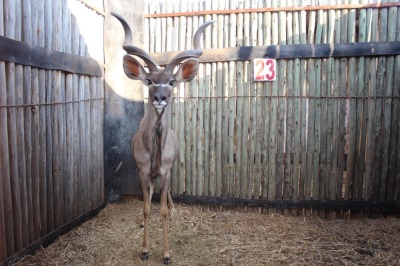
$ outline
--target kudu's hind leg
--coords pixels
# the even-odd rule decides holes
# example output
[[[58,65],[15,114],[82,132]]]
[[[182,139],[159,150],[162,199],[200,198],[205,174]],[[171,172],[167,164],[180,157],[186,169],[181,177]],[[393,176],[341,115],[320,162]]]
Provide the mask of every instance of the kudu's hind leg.
[[[152,179],[149,183],[149,203],[151,204],[152,197],[154,192],[155,183],[155,179]],[[144,220],[141,225],[141,228],[145,227],[144,226]],[[149,213],[149,217],[150,219],[150,214],[152,213]],[[144,198],[144,195],[143,196]]]
[[[173,204],[172,198],[170,194],[170,191],[168,191],[168,207],[171,211],[175,211],[174,202]]]

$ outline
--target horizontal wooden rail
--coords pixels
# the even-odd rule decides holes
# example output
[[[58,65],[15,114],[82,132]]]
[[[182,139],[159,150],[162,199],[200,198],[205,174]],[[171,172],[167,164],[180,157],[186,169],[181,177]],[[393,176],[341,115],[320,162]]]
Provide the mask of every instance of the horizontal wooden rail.
[[[293,59],[300,58],[324,58],[331,57],[335,58],[346,57],[376,56],[399,55],[400,53],[400,42],[359,42],[361,43],[333,44],[306,44],[284,45],[256,46],[237,47],[216,49],[204,49],[204,52],[199,61],[203,63],[207,63],[231,61],[248,61],[257,58]],[[154,53],[150,55],[161,65],[165,65],[172,60],[173,57],[179,53],[177,50],[172,52]]]
[[[307,11],[330,10],[355,9],[376,8],[380,8],[399,7],[400,3],[394,3],[389,3],[362,4],[338,5],[332,5],[314,6],[284,7],[269,7],[263,8],[241,9],[217,10],[191,11],[187,12],[168,13],[150,14],[145,14],[144,17],[147,18],[153,18],[176,17],[180,17],[184,16],[186,17],[193,16],[216,15],[225,15],[243,13],[255,13],[272,12],[276,12]]]
[[[77,74],[82,74],[92,76],[103,76],[102,69],[98,62],[93,59],[52,50],[36,46],[31,45],[8,38],[0,35],[0,61],[12,62],[18,64],[52,70],[59,70]]]
[[[204,204],[228,206],[264,207],[281,209],[292,208],[299,208],[325,210],[340,210],[363,211],[370,211],[391,214],[400,214],[400,202],[387,202],[351,200],[277,200],[255,199],[231,198],[185,195],[172,195],[173,201],[182,203],[193,204]],[[159,194],[155,194],[153,197],[157,202],[160,198]]]

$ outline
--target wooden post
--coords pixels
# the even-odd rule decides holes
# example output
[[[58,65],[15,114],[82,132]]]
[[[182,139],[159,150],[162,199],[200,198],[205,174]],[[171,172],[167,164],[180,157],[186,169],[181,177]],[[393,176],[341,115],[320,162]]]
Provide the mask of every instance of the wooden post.
[[[9,180],[10,174],[9,164],[8,135],[7,124],[8,120],[7,113],[7,108],[0,107],[0,262],[5,260],[7,256],[7,247],[10,243],[7,242],[6,229],[9,230],[6,223],[9,219],[6,220],[5,214],[5,210],[9,209],[5,206],[10,202],[7,198],[11,197],[10,192]],[[6,66],[5,62],[0,61],[0,95],[7,95],[6,70]],[[0,3],[0,35],[4,35],[4,26],[3,7],[3,3]],[[7,105],[7,97],[0,97],[0,106]]]

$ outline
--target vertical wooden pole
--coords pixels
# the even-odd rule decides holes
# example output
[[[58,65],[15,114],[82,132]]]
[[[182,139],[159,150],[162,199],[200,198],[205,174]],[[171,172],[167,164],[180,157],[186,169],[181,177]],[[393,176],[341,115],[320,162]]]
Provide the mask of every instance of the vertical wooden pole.
[[[185,137],[184,139],[185,133],[185,103],[183,98],[185,94],[184,93],[184,85],[186,84],[182,84],[177,88],[179,91],[179,95],[181,99],[179,101],[179,134],[178,132],[179,138],[180,147],[179,158],[179,163],[180,171],[179,175],[178,194],[182,194],[184,190],[185,178],[186,173],[185,172],[186,168],[185,155]],[[185,39],[186,17],[181,17],[179,23],[179,50],[185,50]],[[182,2],[177,3],[180,12],[185,9]]]
[[[347,130],[348,134],[348,153],[346,166],[346,177],[345,184],[344,199],[346,200],[350,199],[351,195],[351,187],[355,182],[354,170],[355,162],[356,138],[356,132],[357,120],[356,116],[357,96],[356,64],[356,58],[350,58],[349,61],[349,71],[348,69],[349,87],[348,94],[354,97],[349,100],[348,104],[349,106],[347,110],[348,114]],[[355,28],[356,24],[355,17],[355,10],[350,10],[348,14],[349,15],[348,26],[348,42],[354,43],[355,39]]]
[[[198,74],[189,84],[191,109],[191,124],[190,128],[191,132],[191,136],[190,137],[192,145],[191,158],[191,174],[190,172],[191,180],[191,194],[196,195],[198,179],[199,178],[197,170],[198,168],[197,166],[200,155],[197,152],[197,134],[198,114],[198,99],[199,94],[198,89]],[[195,32],[199,25],[198,21],[198,17],[194,16],[192,19],[192,28],[190,36],[192,39]],[[198,11],[198,6],[193,1],[190,8],[193,11]],[[189,49],[193,48],[193,44],[189,44]]]
[[[78,119],[79,115],[79,103],[77,102],[79,99],[79,76],[76,74],[72,74],[71,86],[72,88],[71,94],[72,106],[72,112],[71,116],[73,117],[71,127],[71,135],[72,139],[71,145],[73,148],[71,158],[72,164],[71,181],[72,185],[71,192],[71,197],[73,200],[71,208],[71,214],[73,218],[79,215],[80,202],[80,194],[78,190],[79,186],[79,182],[81,159],[80,147],[79,143],[80,139],[79,124],[80,120]],[[79,50],[80,40],[79,31],[76,19],[73,16],[71,19],[71,50],[72,54],[79,55]]]
[[[271,115],[270,111],[271,107],[271,99],[272,91],[271,93],[272,82],[267,82],[269,83],[264,84],[263,93],[262,95],[266,96],[264,101],[263,115],[263,119],[264,123],[263,128],[263,145],[262,149],[263,163],[263,176],[262,180],[263,184],[262,198],[269,198],[269,190],[268,190],[270,179],[270,170],[271,166],[270,161],[270,156],[274,156],[269,152],[271,148],[270,144],[270,131]],[[263,22],[264,26],[263,36],[264,40],[264,45],[271,45],[271,31],[272,27],[271,16],[271,11],[264,14]],[[267,2],[267,6],[272,4],[271,2]]]
[[[91,189],[92,188],[91,179],[92,160],[91,155],[91,122],[91,103],[90,98],[91,90],[90,77],[86,76],[84,78],[84,89],[83,94],[84,104],[84,119],[85,127],[84,125],[85,130],[84,135],[85,140],[84,145],[84,150],[85,161],[84,176],[82,177],[84,186],[83,188],[84,194],[85,207],[84,212],[86,212],[91,209],[91,204],[92,200]],[[88,57],[87,50],[82,56]]]
[[[321,79],[320,86],[320,93],[321,97],[320,102],[320,134],[320,145],[318,157],[319,157],[318,176],[318,190],[319,200],[326,200],[326,185],[328,177],[327,176],[327,158],[328,148],[327,143],[328,133],[327,128],[328,118],[327,113],[328,99],[326,98],[328,94],[328,60],[322,58],[320,68],[320,78],[315,79]],[[319,31],[321,35],[320,41],[323,43],[328,43],[328,11],[322,11],[318,13],[319,19],[318,25],[321,25],[322,29]],[[325,218],[326,211],[320,209],[319,214],[320,218]]]
[[[308,99],[302,97],[301,103],[301,124],[300,122],[301,128],[300,142],[301,144],[301,154],[300,158],[301,164],[301,169],[299,179],[299,195],[300,199],[305,199],[306,196],[305,191],[305,183],[307,172],[306,174],[307,164],[307,155],[306,151],[307,143],[307,122],[306,118],[307,114],[307,107]],[[306,89],[306,82],[307,60],[300,60],[300,90],[301,96],[307,96]],[[300,44],[304,44],[308,42],[306,38],[307,34],[306,23],[306,19],[307,13],[304,11],[300,11],[299,21],[300,25],[299,27],[300,35]]]
[[[217,64],[212,62],[211,67],[211,71],[209,72],[210,76],[210,96],[212,96],[210,100],[210,161],[210,173],[209,188],[210,196],[215,196],[216,192],[215,190],[216,184],[216,177],[217,173],[216,166],[217,168],[216,162],[217,158],[216,157],[217,151],[216,142],[217,144],[216,127],[219,125],[216,125],[216,98],[213,97],[217,95],[216,80],[216,76],[215,76]],[[216,47],[217,43],[217,27],[213,27],[211,31],[211,47]],[[218,2],[214,0],[211,4],[212,9],[216,9]],[[217,20],[217,15],[212,15],[212,20]]]
[[[222,71],[221,76],[223,79],[222,85],[220,89],[222,95],[221,102],[222,100],[221,117],[222,118],[221,125],[221,173],[222,183],[221,192],[220,192],[223,197],[227,197],[230,192],[230,185],[229,178],[230,180],[229,163],[229,148],[230,138],[228,129],[229,117],[229,107],[228,103],[229,99],[229,86],[228,63],[224,62],[222,65]],[[218,47],[228,47],[229,35],[230,32],[229,27],[229,18],[228,14],[223,16],[222,31]],[[230,4],[226,1],[225,5],[220,5],[220,9],[228,9]]]
[[[256,104],[257,124],[257,128],[255,144],[255,167],[257,172],[255,177],[254,194],[254,198],[258,199],[262,197],[263,183],[262,181],[263,177],[263,153],[262,149],[263,145],[263,135],[264,125],[263,114],[263,110],[265,103],[265,98],[261,96],[264,94],[265,87],[265,83],[260,82],[256,84]],[[263,14],[258,12],[257,17],[257,40],[256,45],[260,46],[264,44],[264,33]],[[262,1],[257,1],[257,6],[262,7],[263,3]]]
[[[235,170],[236,174],[235,187],[236,187],[235,196],[238,197],[243,197],[242,188],[242,177],[242,168],[243,166],[241,162],[242,152],[242,135],[243,107],[243,75],[242,77],[243,69],[243,62],[240,61],[236,63],[235,75],[236,73],[236,94],[238,97],[236,100],[236,126],[235,130],[236,138],[235,142],[236,146],[235,152],[236,158]],[[243,14],[239,13],[241,14],[237,14],[236,25],[237,30],[236,35],[236,46],[243,46]],[[238,8],[243,8],[243,2],[238,0]]]
[[[375,120],[376,107],[375,103],[376,95],[376,58],[368,58],[366,70],[366,76],[367,80],[366,84],[369,84],[368,99],[368,115],[367,134],[366,139],[367,143],[366,150],[367,153],[366,158],[365,183],[364,188],[364,200],[371,200],[373,196],[372,191],[374,183],[374,163],[377,159],[375,153],[376,150],[375,145],[375,137],[374,124],[379,122]],[[367,10],[367,20],[369,24],[367,29],[369,33],[369,41],[376,41],[376,31],[378,15],[378,10]]]
[[[16,151],[18,159],[18,172],[19,192],[20,199],[19,206],[22,216],[22,229],[15,232],[22,235],[22,247],[26,246],[29,242],[28,200],[27,183],[27,155],[30,156],[30,148],[26,155],[25,136],[26,136],[24,107],[22,107],[24,103],[24,81],[30,81],[30,73],[28,74],[28,78],[24,80],[23,66],[15,63],[15,93],[16,115],[16,131],[17,149]],[[22,7],[21,2],[16,2],[15,16],[16,20],[14,25],[15,29],[15,40],[20,41],[22,40]]]
[[[210,101],[211,91],[211,64],[207,63],[209,64],[205,64],[205,94],[204,113],[204,121],[205,125],[204,130],[204,160],[205,158],[204,167],[204,195],[207,196],[210,194],[211,167],[210,138],[210,126],[211,124],[210,117],[211,99]],[[204,38],[205,42],[204,44],[204,48],[211,48],[211,40],[212,32],[213,31],[209,30],[204,32]],[[206,10],[210,9],[211,2],[206,0],[205,5]],[[211,15],[205,15],[205,22],[211,19]]]
[[[99,134],[99,121],[98,116],[100,108],[99,100],[95,100],[97,97],[98,85],[97,81],[97,77],[90,77],[89,80],[90,89],[89,96],[91,100],[90,103],[90,133],[89,137],[90,143],[90,147],[91,169],[89,183],[91,187],[91,191],[89,191],[90,197],[90,209],[94,209],[98,204],[98,200],[97,196],[100,192],[97,185],[100,181],[98,168],[99,170],[100,164],[99,166],[98,154],[101,152],[97,150],[98,145],[98,141],[97,137]]]
[[[73,138],[74,134],[73,129],[73,110],[72,95],[73,87],[72,78],[73,74],[65,74],[65,102],[67,102],[64,109],[65,111],[65,137],[66,145],[65,149],[66,159],[64,168],[65,170],[65,176],[63,179],[64,195],[63,204],[64,202],[65,220],[67,221],[71,220],[74,216],[73,215],[73,181],[74,175],[73,171],[74,165],[74,155],[73,151],[74,147],[73,144],[74,140]],[[67,53],[72,53],[72,17],[67,7],[63,6],[62,12],[63,30],[63,39],[64,51]]]
[[[27,109],[26,112],[32,112],[32,127],[31,131],[32,137],[32,145],[31,168],[32,184],[29,201],[32,201],[32,207],[29,211],[30,220],[33,220],[33,236],[35,240],[40,238],[41,234],[41,220],[40,197],[40,192],[39,188],[40,180],[40,176],[39,172],[41,159],[39,139],[40,133],[39,121],[40,117],[39,94],[40,87],[39,86],[39,69],[35,68],[32,68],[31,91],[31,103],[36,106]],[[39,13],[41,10],[38,5],[32,5],[31,1],[28,2],[31,7],[31,20],[27,23],[31,23],[31,29],[29,33],[31,37],[31,45],[38,45]]]
[[[356,143],[355,157],[358,162],[354,169],[354,176],[355,176],[353,188],[353,195],[355,199],[362,199],[363,191],[364,178],[365,162],[365,129],[366,125],[364,117],[367,114],[363,111],[366,108],[365,91],[364,77],[365,57],[360,57],[357,61],[358,66],[357,73],[357,98],[358,96],[356,115],[356,139],[357,139]],[[359,20],[358,27],[359,29],[357,38],[359,42],[365,42],[366,38],[366,10],[362,8],[359,12]]]
[[[46,107],[46,118],[45,122],[46,128],[46,175],[45,174],[46,182],[45,187],[46,191],[47,199],[46,205],[47,231],[54,230],[54,218],[53,195],[53,158],[52,153],[53,149],[52,134],[53,134],[52,125],[53,108],[48,104]],[[50,50],[52,46],[53,31],[52,10],[52,1],[47,0],[44,5],[44,31],[46,32],[44,46]],[[52,88],[52,74],[50,70],[45,70],[45,86],[46,90],[45,97],[45,102],[49,104],[53,101],[52,100],[53,91]]]
[[[5,195],[10,195],[11,198],[7,198],[6,209],[6,224],[7,254],[11,255],[17,250],[21,249],[23,245],[22,232],[19,232],[22,227],[22,218],[20,190],[19,177],[17,133],[17,108],[15,107],[16,103],[16,86],[15,82],[16,76],[15,72],[16,68],[14,63],[6,63],[6,79],[7,83],[5,87],[7,90],[7,105],[13,106],[7,109],[9,156],[10,181],[6,180],[5,187]],[[4,23],[4,36],[15,39],[15,24],[16,10],[15,1],[3,1]]]
[[[62,193],[62,188],[61,184],[62,180],[62,154],[60,152],[62,149],[61,137],[62,133],[61,122],[62,117],[61,104],[52,104],[51,109],[52,107],[53,114],[51,118],[52,132],[52,162],[53,166],[51,170],[53,175],[53,180],[52,193],[53,193],[54,229],[62,225],[62,215],[61,213],[62,209],[61,205]],[[53,22],[52,32],[53,36],[51,46],[53,50],[61,51],[61,36],[60,32],[61,28],[61,24],[59,20],[61,13],[60,1],[52,2],[52,16],[51,18]],[[61,90],[62,92],[61,83],[61,71],[51,71],[52,87],[52,95],[51,99],[52,103],[61,103]]]
[[[286,78],[287,68],[287,60],[279,60],[279,62],[277,65],[277,69],[279,74],[276,82],[278,86],[276,95],[279,96],[277,100],[277,132],[276,130],[277,139],[276,146],[277,144],[276,157],[277,172],[276,179],[276,199],[283,199],[283,185],[286,179],[285,172],[285,167],[287,167],[286,160],[287,153],[285,152],[288,148],[285,142],[286,127],[287,125],[285,117],[285,111],[287,104],[287,99],[281,96],[287,95],[287,82]],[[279,44],[283,45],[287,45],[286,22],[286,12],[279,12],[278,17],[278,23],[279,27],[277,28],[278,32],[277,40]],[[282,210],[277,210],[279,213],[283,213]],[[282,5],[286,5],[286,1],[284,1]]]
[[[214,87],[216,99],[216,106],[215,114],[216,112],[215,131],[216,141],[215,166],[216,170],[215,191],[215,196],[220,197],[221,195],[223,182],[223,171],[222,171],[225,158],[225,155],[222,155],[222,134],[223,112],[223,99],[222,101],[223,93],[223,63],[219,62],[216,65],[216,71],[214,71],[215,79],[215,87]],[[216,38],[216,47],[223,47],[223,31],[224,15],[218,15],[217,17]],[[218,3],[214,7],[220,10],[224,8],[222,1],[214,1]],[[224,159],[221,158],[224,157]]]
[[[380,188],[377,192],[379,201],[385,201],[388,188],[388,172],[389,150],[391,131],[391,116],[392,102],[391,98],[392,92],[392,84],[391,80],[393,71],[393,57],[380,57],[380,68],[378,65],[378,71],[379,75],[378,86],[382,90],[381,93],[382,97],[380,102],[381,106],[380,120],[383,120],[383,124],[381,121],[381,130],[382,134],[381,139],[381,168],[377,171],[376,175],[379,176]],[[389,41],[389,30],[393,32],[394,25],[389,19],[389,8],[380,9],[380,16],[379,20],[380,24],[379,33],[379,41]],[[391,33],[392,37],[395,34]]]
[[[197,138],[196,140],[197,166],[195,175],[197,175],[196,189],[195,194],[200,196],[203,195],[204,173],[204,165],[205,157],[203,152],[204,144],[204,131],[205,125],[204,116],[204,106],[205,86],[205,64],[201,64],[199,67],[198,76],[198,114],[197,112],[198,118],[197,124],[195,127]],[[204,24],[204,17],[199,17],[197,24],[198,26]],[[204,7],[201,2],[197,2],[197,10],[204,10]],[[204,47],[204,43],[202,43],[202,47]]]
[[[300,86],[300,67],[301,63],[300,59],[295,59],[294,62],[293,85],[293,94],[295,98],[293,105],[293,121],[292,123],[294,132],[293,141],[293,175],[292,184],[293,188],[292,199],[299,199],[299,184],[301,169],[301,164],[300,160],[301,154],[301,103],[302,101],[300,97],[301,95]],[[293,15],[293,44],[300,44],[300,12],[295,12]],[[293,210],[292,212],[293,216],[298,214],[298,210]]]
[[[67,73],[61,71],[61,83],[60,102],[63,104],[60,104],[60,119],[59,123],[60,129],[59,141],[61,145],[61,152],[62,150],[61,159],[61,177],[60,184],[62,192],[60,196],[60,205],[63,210],[61,214],[61,224],[65,224],[66,222],[70,221],[69,198],[69,184],[71,177],[68,167],[68,157],[67,130],[67,114],[66,93]],[[69,28],[69,10],[66,0],[62,0],[60,3],[59,12],[58,10],[59,18],[58,18],[60,25],[60,47],[63,52],[67,52],[67,46],[70,54],[71,35]]]
[[[229,196],[232,197],[236,195],[235,183],[235,145],[238,145],[235,141],[235,117],[236,107],[235,105],[236,99],[232,97],[236,96],[236,85],[235,81],[236,77],[236,72],[235,70],[236,66],[236,62],[229,62],[227,66],[229,75],[229,90],[228,94],[230,97],[228,98],[229,118],[228,124],[229,144]],[[226,47],[235,47],[236,45],[237,34],[236,27],[236,14],[231,14],[229,19],[231,30],[229,30],[229,38],[226,43]],[[238,2],[234,1],[230,1],[230,8],[236,8]]]
[[[307,128],[306,153],[307,153],[305,165],[306,169],[305,184],[305,199],[312,199],[313,195],[312,187],[314,175],[313,177],[314,144],[314,140],[316,131],[314,122],[315,122],[315,90],[315,67],[313,59],[307,59],[307,83],[306,96],[312,96],[308,99],[307,114]],[[315,36],[316,14],[315,10],[309,13],[309,18],[308,25],[309,29],[307,35],[307,43],[311,44],[315,43]],[[309,210],[306,211],[307,215],[310,215]]]
[[[38,143],[39,147],[39,151],[40,156],[38,158],[39,161],[38,166],[38,192],[37,196],[39,201],[40,217],[40,231],[39,235],[42,236],[47,233],[47,193],[46,184],[47,180],[46,175],[46,149],[47,151],[46,132],[47,128],[45,122],[46,124],[46,111],[47,107],[44,105],[39,105],[38,110],[38,123],[39,133],[38,131],[39,138]],[[44,3],[45,5],[45,1],[37,3],[38,16],[37,23],[37,31],[34,33],[37,34],[37,45],[43,47],[45,46],[45,37],[44,33],[45,25],[45,16],[43,10],[45,10]],[[44,69],[38,69],[38,103],[46,103],[46,84],[45,80],[46,72]]]
[[[285,75],[287,80],[286,85],[286,89],[285,94],[291,98],[285,99],[286,103],[285,128],[285,145],[284,168],[283,193],[283,199],[291,199],[293,191],[292,192],[293,182],[293,166],[292,162],[293,154],[293,144],[294,126],[293,119],[294,115],[293,111],[294,103],[294,98],[292,98],[294,89],[293,79],[294,67],[294,60],[287,60],[287,69]],[[287,33],[286,38],[289,45],[293,44],[294,35],[293,32],[293,14],[289,12],[290,13],[286,13],[287,21],[286,29]],[[288,216],[291,210],[285,209],[283,213]],[[294,2],[290,1],[287,1],[287,6],[292,6]]]
[[[400,55],[389,57],[388,60],[388,72],[386,84],[389,87],[386,96],[392,95],[393,99],[387,99],[385,104],[386,112],[390,112],[390,107],[392,108],[391,113],[391,119],[390,123],[391,127],[391,134],[389,142],[389,159],[387,177],[388,175],[386,198],[385,200],[389,201],[394,200],[396,187],[396,175],[400,176],[396,171],[396,149],[400,140],[395,138],[398,136],[399,128],[399,98],[398,98],[400,94],[399,90],[394,89],[397,83],[399,85],[400,78],[398,74],[400,70]],[[400,21],[398,18],[398,8],[389,8],[389,24],[388,41],[394,41],[400,38],[399,34],[396,35],[395,31],[396,27],[396,23],[400,25]],[[397,153],[400,153],[398,149],[397,148]]]
[[[7,226],[11,217],[13,215],[6,215],[10,218],[6,218],[5,214],[10,208],[11,204],[10,185],[10,171],[8,133],[8,115],[7,117],[8,108],[4,107],[0,107],[0,261],[4,261],[8,257],[7,251],[9,246],[14,243],[8,242],[8,238],[6,232],[10,230]],[[7,95],[6,68],[6,63],[0,60],[0,95]],[[4,36],[4,20],[3,13],[4,15],[3,1],[0,1],[0,35]],[[7,97],[0,97],[0,106],[4,106],[7,105]]]
[[[104,95],[105,85],[104,81],[102,77],[98,77],[100,78],[97,78],[98,84],[98,97],[102,99],[100,100],[99,101],[99,108],[98,121],[99,125],[101,125],[99,129],[100,131],[98,136],[99,150],[98,148],[99,156],[99,165],[100,163],[99,171],[99,175],[101,182],[98,183],[99,188],[100,192],[99,197],[99,202],[105,202],[105,187],[104,180],[105,182],[104,173],[105,173],[104,166]]]
[[[247,193],[247,197],[251,199],[255,196],[256,192],[257,184],[257,177],[258,173],[257,166],[256,150],[257,128],[257,109],[256,107],[258,99],[257,99],[256,83],[251,80],[251,65],[249,61],[249,88],[248,92],[249,98],[249,125],[248,123],[249,136],[247,145],[248,153],[248,172]],[[257,30],[258,18],[257,13],[253,13],[249,15],[249,39],[248,45],[255,46],[257,45]],[[251,7],[252,8],[256,7],[256,0],[250,1]]]
[[[241,176],[242,180],[241,187],[241,196],[248,198],[251,193],[251,187],[252,177],[249,171],[249,165],[248,161],[249,157],[249,149],[248,151],[249,137],[249,101],[250,81],[251,83],[249,72],[249,64],[246,60],[243,64],[243,94],[242,110],[243,114],[242,127],[241,129],[242,131],[241,135],[242,139],[240,144],[241,146],[241,153],[242,157],[241,159],[242,169]],[[243,46],[250,46],[250,16],[249,12],[244,14],[243,24],[244,28],[243,29],[244,32],[243,37]],[[250,8],[250,4],[248,0],[244,4],[244,8],[246,9]]]
[[[283,147],[277,147],[277,129],[278,125],[277,118],[278,99],[274,96],[278,96],[278,83],[273,81],[272,86],[271,94],[270,117],[270,136],[269,141],[270,145],[269,160],[269,168],[268,195],[268,199],[272,200],[276,199],[277,195],[277,176],[278,172],[277,165],[277,157],[278,149]],[[271,32],[271,44],[278,44],[279,41],[278,36],[278,30],[272,25]],[[275,26],[278,22],[278,13],[272,13],[271,24]],[[272,1],[272,5],[273,7],[277,6],[277,1]],[[277,210],[269,209],[268,213],[274,212]]]

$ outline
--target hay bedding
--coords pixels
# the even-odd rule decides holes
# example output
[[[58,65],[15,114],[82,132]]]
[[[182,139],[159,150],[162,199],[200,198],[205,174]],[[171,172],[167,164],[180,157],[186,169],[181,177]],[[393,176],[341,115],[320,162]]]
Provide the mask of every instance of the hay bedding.
[[[400,220],[395,218],[327,221],[314,217],[285,217],[278,215],[264,215],[253,213],[230,211],[217,212],[211,211],[202,211],[202,206],[187,206],[177,205],[176,213],[171,217],[169,232],[172,265],[400,265]],[[150,259],[143,263],[140,258],[143,230],[140,226],[142,219],[142,202],[133,200],[109,205],[94,218],[61,237],[50,246],[37,252],[34,256],[26,256],[14,265],[162,265],[162,247],[159,208],[158,204],[152,204],[152,215],[150,219]]]

